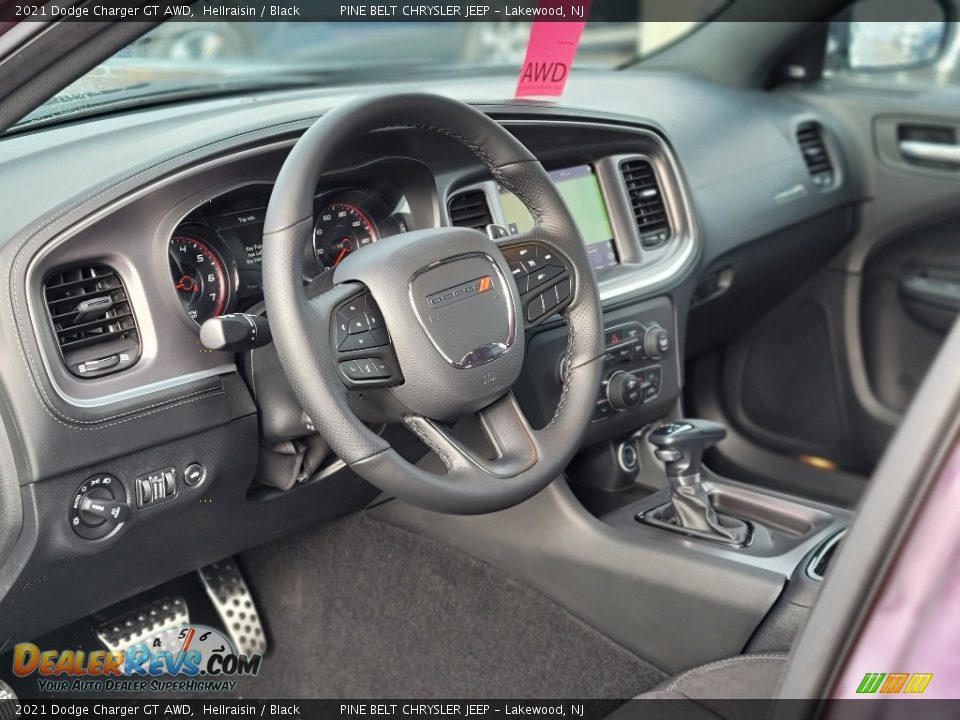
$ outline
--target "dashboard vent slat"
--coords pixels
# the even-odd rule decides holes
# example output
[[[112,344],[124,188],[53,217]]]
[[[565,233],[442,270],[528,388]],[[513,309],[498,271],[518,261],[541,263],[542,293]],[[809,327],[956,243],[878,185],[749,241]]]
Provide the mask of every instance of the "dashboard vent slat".
[[[69,371],[77,377],[92,378],[120,371],[134,364],[140,356],[140,339],[136,319],[124,285],[114,269],[104,264],[97,264],[56,270],[48,275],[43,286],[44,299],[61,356]]]
[[[804,161],[814,184],[821,187],[831,186],[834,181],[834,171],[831,159],[823,137],[823,128],[819,123],[812,121],[801,123],[797,128],[796,138]]]
[[[624,181],[631,204],[643,248],[652,249],[665,245],[670,239],[672,229],[656,171],[650,162],[640,158],[623,160],[620,165],[620,171]]]
[[[464,191],[452,197],[448,203],[448,208],[451,224],[458,227],[467,227],[484,231],[487,225],[492,224],[493,220],[485,194],[482,189]]]

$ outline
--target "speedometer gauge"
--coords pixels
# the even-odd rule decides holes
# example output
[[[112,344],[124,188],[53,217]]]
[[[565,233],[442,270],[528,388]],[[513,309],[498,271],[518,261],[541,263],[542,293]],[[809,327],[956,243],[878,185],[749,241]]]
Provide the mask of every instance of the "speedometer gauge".
[[[229,278],[225,263],[219,253],[198,233],[179,231],[171,238],[169,246],[169,257],[171,274],[178,297],[186,313],[199,324],[224,312],[230,298],[230,289]]]
[[[367,215],[355,205],[343,202],[332,202],[321,210],[314,232],[314,249],[318,260],[324,268],[333,268],[343,260],[346,256],[379,239],[377,228]]]

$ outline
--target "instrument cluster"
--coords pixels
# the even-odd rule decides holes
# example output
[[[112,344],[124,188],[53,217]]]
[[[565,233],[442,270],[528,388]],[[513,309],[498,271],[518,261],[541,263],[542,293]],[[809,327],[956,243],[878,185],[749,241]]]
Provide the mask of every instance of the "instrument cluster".
[[[171,281],[184,312],[198,325],[213,317],[250,308],[262,300],[262,280],[261,267],[264,218],[272,186],[258,182],[224,193],[195,209],[177,227],[170,237],[167,250]],[[305,282],[334,268],[347,256],[370,245],[418,226],[408,198],[390,182],[375,185],[349,186],[321,191],[315,197],[312,242],[304,251],[304,276]]]

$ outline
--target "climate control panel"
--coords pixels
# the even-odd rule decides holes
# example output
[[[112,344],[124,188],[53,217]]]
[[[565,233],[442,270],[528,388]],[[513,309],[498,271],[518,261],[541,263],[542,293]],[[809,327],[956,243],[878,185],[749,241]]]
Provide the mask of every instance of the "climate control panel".
[[[671,352],[672,342],[669,331],[656,322],[644,323],[637,321],[628,321],[605,329],[604,375],[593,416],[593,421],[601,421],[617,413],[631,411],[660,397],[663,379],[663,368],[660,361]]]

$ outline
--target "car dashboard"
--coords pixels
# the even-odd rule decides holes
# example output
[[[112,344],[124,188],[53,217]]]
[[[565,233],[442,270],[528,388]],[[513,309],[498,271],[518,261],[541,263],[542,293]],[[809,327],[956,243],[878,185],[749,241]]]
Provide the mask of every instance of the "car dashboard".
[[[330,453],[294,397],[271,347],[240,354],[210,351],[198,339],[202,322],[230,312],[264,313],[260,267],[264,213],[286,153],[314,117],[346,99],[341,93],[270,93],[246,101],[220,100],[108,118],[0,140],[3,187],[12,209],[0,222],[0,261],[12,279],[0,353],[4,426],[16,440],[17,483],[2,479],[0,497],[22,514],[22,530],[9,547],[0,586],[0,644],[16,630],[42,632],[176,575],[300,528],[357,511],[378,494]],[[805,256],[810,264],[848,237],[852,191],[835,138],[808,108],[761,93],[728,89],[685,78],[610,73],[572,81],[562,107],[515,102],[477,103],[525,144],[549,170],[587,245],[604,307],[606,369],[584,444],[618,437],[670,414],[681,396],[688,312],[693,304],[724,303],[726,268],[737,268],[740,284],[772,268],[738,264],[737,253],[752,243],[766,242],[774,264],[800,247],[815,222],[819,238]],[[533,220],[460,143],[417,128],[391,128],[372,133],[350,147],[315,189],[312,242],[303,251],[303,283],[317,282],[348,255],[412,230],[452,224],[489,231],[505,246]],[[515,393],[533,423],[547,424],[558,401],[566,332],[550,303],[562,290],[547,256],[508,255],[529,322],[527,363]],[[85,531],[76,511],[94,478],[131,507],[127,520]],[[830,178],[815,181],[795,140],[799,127],[816,122],[832,164]],[[412,461],[425,456],[426,448],[400,428],[378,427]],[[439,85],[437,91],[468,99],[488,96],[480,79],[473,85]],[[69,607],[58,600],[69,587],[74,600]]]

